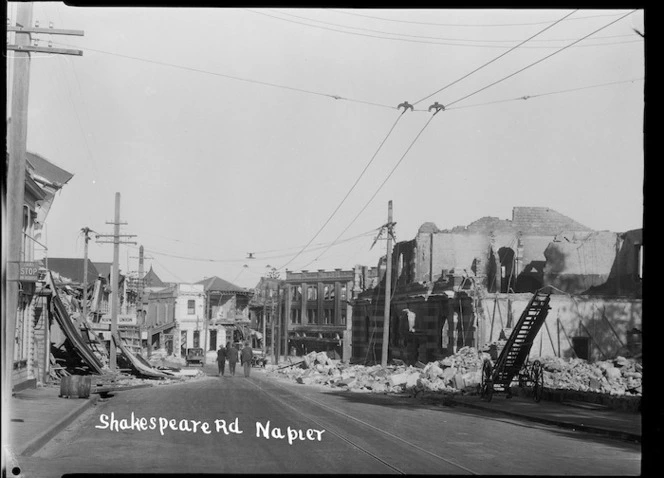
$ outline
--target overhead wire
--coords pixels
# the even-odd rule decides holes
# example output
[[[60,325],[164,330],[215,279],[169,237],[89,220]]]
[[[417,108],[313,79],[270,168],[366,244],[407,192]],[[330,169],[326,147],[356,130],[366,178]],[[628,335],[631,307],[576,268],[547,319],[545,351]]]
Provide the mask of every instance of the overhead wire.
[[[402,162],[415,143],[424,131],[429,125],[438,112],[437,110],[431,116],[412,141],[406,150],[387,176],[379,186],[372,196],[365,204],[359,212],[347,226],[327,248],[318,256],[314,260],[314,262],[324,255],[355,222],[377,195],[382,188],[390,178],[398,167]]]
[[[280,11],[276,11],[268,9],[268,11],[282,15],[295,18],[311,22],[343,28],[399,37],[417,38],[427,40],[439,40],[434,42],[424,41],[420,43],[424,43],[436,45],[470,47],[493,48],[510,48],[510,45],[496,45],[496,43],[510,43],[521,41],[519,40],[490,40],[447,38],[389,32],[345,25],[329,22],[314,19]],[[294,21],[265,13],[264,11],[254,11],[246,8],[247,11],[261,14],[276,19],[288,22],[316,28],[320,28],[340,33],[353,34],[357,33],[329,28],[319,27],[311,24]],[[585,46],[600,46],[635,42],[643,40],[633,40],[626,42],[617,42],[599,43]],[[374,38],[407,41],[409,41],[403,38],[396,38],[374,35],[366,35]],[[594,40],[600,40],[606,38],[615,38],[634,37],[628,34],[605,37],[597,38]],[[547,46],[530,46],[525,48],[547,49],[556,48],[555,44]],[[540,42],[569,41],[569,39],[551,39],[549,40],[536,40]],[[469,42],[467,43],[447,43],[449,42]]]
[[[250,79],[211,71],[198,68],[185,66],[167,62],[113,52],[87,47],[76,47],[86,51],[90,51],[153,64],[175,68],[183,70],[212,75],[233,80],[277,88],[339,100],[379,107],[390,109],[395,109],[394,106],[368,101],[345,97],[335,94],[325,93],[263,81]],[[52,43],[62,46],[75,46],[66,43],[54,42]]]
[[[457,106],[446,108],[446,111],[451,111],[461,109],[484,106],[508,102],[528,100],[530,99],[547,96],[572,92],[595,88],[615,85],[627,83],[632,83],[636,81],[643,81],[645,78],[636,78],[636,79],[616,81],[579,87],[553,91],[544,93],[525,95],[519,97],[474,104],[461,106]],[[417,111],[427,111],[425,110],[414,110]]]
[[[89,125],[92,123],[90,119],[89,110],[83,94],[80,81],[74,65],[70,58],[64,57],[65,60],[71,69],[77,84],[79,96],[83,104],[83,109]],[[96,162],[90,151],[94,173],[97,178],[99,174],[96,166]],[[62,17],[60,13],[60,5],[58,2],[56,5],[56,13],[61,23],[64,24]],[[94,128],[90,128],[90,134],[92,137],[93,146],[96,142],[96,136],[95,138]],[[49,18],[47,13],[47,19]]]
[[[182,278],[175,274],[166,267],[162,262],[155,258],[156,259],[152,259],[156,262],[167,272],[177,279],[180,283],[184,283],[187,281],[182,280]]]
[[[148,235],[174,242],[204,247],[210,247],[210,244],[203,244],[196,242],[186,241],[157,234],[146,232],[144,232],[139,235]],[[291,251],[301,249],[304,245],[299,245],[276,249],[262,250],[254,250],[252,253],[256,255],[270,253]],[[312,245],[315,247],[322,247],[327,246],[330,242],[319,242]],[[371,231],[367,231],[367,234],[373,232],[374,230],[373,228]]]
[[[401,163],[414,144],[419,138],[423,132],[428,126],[439,110],[437,110],[430,118],[411,143],[405,152],[369,200],[355,217],[336,239],[338,239],[346,232],[359,217],[373,200]],[[557,21],[541,30],[527,39],[523,41],[511,49],[479,67],[430,95],[422,99],[415,103],[416,104],[422,101],[452,85],[462,80],[499,59],[522,45],[531,39],[534,38],[557,24],[574,13],[579,10],[574,10]],[[321,253],[321,254],[304,267],[316,261],[326,253],[329,247]],[[405,114],[406,109],[403,110]]]
[[[568,45],[517,71],[470,94],[463,97],[448,104],[450,106],[486,89],[535,65],[568,48],[572,45],[579,42],[621,20],[636,11],[636,9],[626,14]],[[439,110],[437,110],[431,117],[413,140],[404,154],[396,164],[369,200],[355,217],[337,238],[341,237],[352,225],[373,200],[401,163],[414,144],[423,132],[428,126]],[[314,261],[317,260],[329,250],[328,246]]]
[[[349,196],[374,160],[393,131],[407,109],[405,107],[404,111],[400,113],[392,125],[374,153],[360,174],[337,206],[324,223],[305,246],[293,257],[287,262],[277,269],[280,270],[286,267],[302,254],[313,241],[322,231],[336,214]]]
[[[144,247],[144,251],[153,254],[174,258],[194,261],[220,263],[232,263],[245,262],[247,258],[237,259],[218,259],[198,257],[186,256],[179,255],[155,250],[150,247]],[[352,241],[373,234],[377,229],[377,227],[367,232],[346,238],[338,243],[343,243]],[[284,254],[282,255],[268,256],[260,258],[263,260],[276,259],[290,256],[290,254]],[[327,244],[310,250],[318,250],[329,245]]]
[[[524,40],[507,51],[488,61],[463,76],[430,94],[419,100],[413,103],[416,105],[455,84],[470,76],[480,70],[486,67],[520,47],[529,41],[545,32],[578,11],[578,9],[576,9],[566,15],[555,22],[538,31],[538,32]]]
[[[567,49],[573,45],[580,42],[594,34],[612,25],[637,11],[636,9],[601,27],[573,42],[538,60],[529,64],[526,66],[512,73],[473,92],[461,98],[447,104],[446,107],[452,106],[452,105],[464,100],[478,93],[518,74],[536,65]]]
[[[497,24],[450,24],[442,23],[424,22],[401,20],[391,19],[356,13],[345,12],[337,9],[329,9],[343,14],[362,17],[391,22],[413,24],[452,27],[479,27],[483,28],[490,27],[503,27],[526,26],[530,26],[546,24],[551,22],[546,21],[540,22],[519,23]],[[591,15],[569,19],[570,20],[585,20],[583,19],[620,15],[620,13],[614,14],[607,14]]]

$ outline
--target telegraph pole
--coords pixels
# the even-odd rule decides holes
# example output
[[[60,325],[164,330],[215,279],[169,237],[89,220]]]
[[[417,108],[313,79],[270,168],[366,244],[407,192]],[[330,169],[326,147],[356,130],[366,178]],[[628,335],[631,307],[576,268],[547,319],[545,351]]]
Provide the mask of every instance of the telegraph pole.
[[[88,275],[88,243],[90,238],[89,236],[90,232],[94,232],[89,227],[85,227],[80,230],[85,234],[84,252],[83,275],[83,289],[82,312],[82,317],[83,323],[87,318],[87,311],[88,307],[87,303],[88,299],[88,281],[87,283]]]
[[[204,316],[204,329],[203,352],[203,363],[205,364],[207,363],[208,341],[208,332],[209,328],[208,323],[210,319],[210,310],[209,291],[207,292],[204,291],[206,304]]]
[[[266,321],[267,317],[266,312],[266,308],[265,301],[263,301],[262,323],[262,347],[263,357],[266,357],[266,344],[267,340],[266,333]]]
[[[387,228],[387,258],[385,282],[385,300],[384,313],[383,334],[382,347],[381,366],[386,368],[388,359],[389,337],[390,308],[391,296],[391,279],[392,257],[392,236],[393,232],[392,199],[388,203],[388,221],[386,226]]]
[[[275,328],[276,316],[276,310],[274,301],[274,297],[271,304],[272,305],[271,322],[271,343],[273,360],[275,365],[279,364],[278,363],[277,350],[275,343],[275,338],[276,332]],[[277,293],[278,295],[278,288]]]
[[[280,322],[283,327],[283,341],[284,357],[287,362],[288,360],[289,353],[288,344],[288,323],[289,317],[287,311],[284,310],[282,314],[281,289],[278,293],[278,298]],[[285,294],[286,290],[287,289],[283,289]]]
[[[3,408],[8,409],[9,399],[11,395],[14,357],[14,340],[18,307],[19,269],[22,253],[23,213],[26,164],[27,129],[30,70],[30,52],[42,52],[62,54],[82,55],[82,51],[41,47],[30,44],[32,40],[31,33],[74,35],[82,36],[84,32],[73,30],[57,30],[53,28],[32,28],[33,6],[32,2],[20,2],[18,5],[16,25],[7,25],[7,31],[15,33],[14,44],[7,43],[7,50],[15,52],[12,58],[7,60],[12,62],[11,95],[11,117],[7,119],[8,139],[7,145],[9,156],[7,172],[7,218],[8,240],[3,253],[7,260],[7,275],[2,313],[2,340],[3,354],[2,373],[3,389],[8,393],[3,393]],[[2,426],[2,442],[7,443],[7,427]],[[50,345],[45,344],[47,351]]]
[[[7,223],[9,231],[7,249],[8,280],[6,282],[6,294],[3,311],[5,315],[2,321],[4,356],[2,371],[3,375],[3,389],[7,391],[2,398],[11,395],[15,330],[18,305],[18,271],[21,258],[22,232],[22,211],[24,200],[26,161],[27,123],[30,63],[29,53],[17,52],[14,59],[12,101],[12,113],[7,125],[9,136],[8,142],[9,158],[6,187],[7,187]],[[33,7],[32,2],[18,5],[17,23],[26,26],[31,24]],[[17,33],[15,37],[16,44],[21,47],[29,45],[31,38],[29,33]],[[3,443],[5,436],[5,428],[3,425]]]
[[[114,235],[97,235],[97,238],[102,237],[112,237],[114,241],[97,241],[100,243],[114,243],[113,264],[111,274],[111,332],[109,365],[111,370],[115,371],[117,367],[116,350],[114,339],[119,339],[117,334],[118,326],[119,288],[119,244],[136,244],[136,242],[127,241],[121,242],[120,237],[136,237],[136,235],[120,235],[120,225],[126,225],[127,223],[120,223],[120,193],[116,191],[115,198],[115,217],[113,222],[105,222],[114,225]]]

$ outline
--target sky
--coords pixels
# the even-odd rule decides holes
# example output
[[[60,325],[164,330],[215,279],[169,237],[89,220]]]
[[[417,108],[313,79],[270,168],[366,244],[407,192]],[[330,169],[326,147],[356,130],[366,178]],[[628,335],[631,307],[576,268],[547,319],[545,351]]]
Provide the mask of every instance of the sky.
[[[47,218],[45,239],[49,257],[83,257],[82,227],[111,235],[116,192],[121,194],[121,232],[139,244],[120,246],[120,269],[124,273],[138,270],[138,245],[144,245],[147,262],[164,281],[193,282],[215,275],[249,289],[274,266],[285,279],[285,270],[350,269],[356,264],[376,266],[387,245],[383,239],[373,244],[379,228],[387,222],[388,201],[393,201],[396,240],[411,240],[425,221],[444,229],[468,224],[486,215],[510,220],[514,206],[547,206],[593,229],[620,232],[642,227],[643,189],[644,40],[633,29],[644,33],[644,12],[627,10],[508,10],[168,8],[71,7],[59,2],[34,3],[33,19],[55,28],[84,30],[84,36],[40,35],[40,45],[83,50],[83,56],[32,54],[27,148],[75,175],[57,195]],[[112,262],[114,246],[90,241],[89,256],[95,262]],[[427,109],[435,102],[447,106],[435,115]],[[416,106],[413,111],[396,107],[405,101]]]

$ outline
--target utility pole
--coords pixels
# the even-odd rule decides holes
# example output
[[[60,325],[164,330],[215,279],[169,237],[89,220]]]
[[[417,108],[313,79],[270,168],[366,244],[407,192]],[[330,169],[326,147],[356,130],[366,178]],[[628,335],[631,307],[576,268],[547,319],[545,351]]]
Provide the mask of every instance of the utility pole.
[[[3,408],[8,409],[11,394],[14,357],[14,341],[18,306],[19,270],[22,252],[23,214],[26,162],[27,129],[30,70],[30,52],[43,52],[82,55],[82,51],[31,46],[31,33],[65,34],[83,36],[83,31],[65,30],[58,30],[51,28],[31,28],[33,12],[33,2],[18,2],[16,25],[7,25],[7,31],[15,33],[14,44],[7,44],[7,49],[15,52],[12,58],[7,60],[12,62],[11,95],[11,117],[7,119],[9,156],[7,172],[7,216],[8,242],[3,241],[3,254],[7,259],[7,276],[2,313],[2,341],[3,353],[2,372],[3,404]],[[2,442],[7,443],[7,427],[2,426]],[[49,350],[49,344],[45,344],[46,349]]]
[[[387,229],[387,258],[385,282],[385,300],[384,313],[383,334],[382,347],[381,366],[386,368],[388,359],[389,337],[390,307],[391,297],[391,278],[392,256],[392,230],[393,226],[392,203],[392,199],[388,203],[388,221],[386,225]]]
[[[263,301],[262,323],[262,347],[263,357],[267,356],[266,355],[266,318],[267,320],[266,312],[266,308],[265,301]]]
[[[146,259],[154,259],[150,256],[145,256],[144,251],[144,247],[141,245],[139,248],[139,256],[130,256],[131,259],[139,259],[138,268],[137,293],[138,296],[137,311],[137,321],[139,325],[143,325],[143,317],[142,300],[143,294],[145,287],[145,282],[144,278],[145,274],[144,269],[145,268],[144,263]],[[129,272],[129,265],[128,270]]]
[[[210,314],[209,291],[207,292],[204,291],[206,304],[204,318],[204,330],[203,353],[203,362],[205,365],[207,361],[208,343],[207,339],[208,333],[208,323],[210,318]]]
[[[275,307],[274,298],[272,299],[271,328],[271,344],[273,360],[275,365],[278,364],[277,356],[276,352],[277,352],[275,344],[275,338],[276,333],[275,326],[276,311]],[[278,295],[278,288],[277,293]]]
[[[89,236],[90,232],[94,232],[89,227],[85,227],[80,230],[85,234],[84,251],[83,276],[83,288],[82,311],[82,322],[85,322],[87,320],[88,300],[88,244],[90,238]],[[80,328],[80,322],[79,325]]]
[[[284,357],[287,362],[288,356],[289,352],[288,347],[288,314],[285,310],[283,314],[282,313],[281,293],[278,293],[279,314],[280,318],[280,323],[282,323],[283,329],[283,343]],[[284,293],[286,290],[284,288]]]
[[[111,274],[111,332],[109,365],[111,370],[115,371],[117,367],[116,350],[114,339],[120,340],[117,334],[118,325],[119,291],[119,247],[121,237],[137,237],[134,235],[120,235],[120,225],[126,225],[127,223],[120,223],[120,193],[116,191],[115,198],[115,217],[113,222],[106,222],[106,224],[114,224],[114,235],[97,235],[97,238],[102,237],[112,237],[114,241],[98,241],[98,243],[114,243],[113,264]],[[137,242],[125,241],[121,244],[135,244]]]

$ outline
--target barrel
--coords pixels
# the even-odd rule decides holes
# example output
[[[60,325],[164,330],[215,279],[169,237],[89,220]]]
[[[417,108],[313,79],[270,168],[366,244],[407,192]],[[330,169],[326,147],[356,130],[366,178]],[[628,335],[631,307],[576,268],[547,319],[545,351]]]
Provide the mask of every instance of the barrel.
[[[75,390],[72,385],[72,380],[74,376],[62,376],[60,384],[60,397],[68,398],[71,396],[75,395]]]
[[[76,395],[79,398],[89,398],[91,390],[91,376],[86,376],[73,375],[62,377],[60,385],[60,397],[64,397],[69,398]]]
[[[91,376],[80,376],[78,384],[77,393],[78,398],[89,398],[91,391]]]

